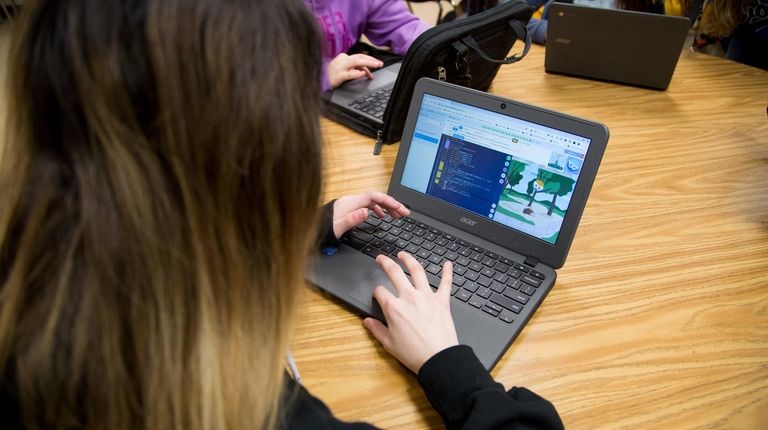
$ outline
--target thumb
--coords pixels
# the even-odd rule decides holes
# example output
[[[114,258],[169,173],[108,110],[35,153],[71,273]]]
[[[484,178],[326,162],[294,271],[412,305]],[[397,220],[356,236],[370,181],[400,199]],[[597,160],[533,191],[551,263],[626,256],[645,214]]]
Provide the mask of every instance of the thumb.
[[[390,342],[390,337],[389,330],[383,323],[378,320],[374,318],[364,318],[363,324],[380,343],[387,349]]]
[[[368,209],[362,208],[351,212],[338,219],[333,221],[333,230],[337,238],[340,238],[345,232],[364,221],[368,216]]]

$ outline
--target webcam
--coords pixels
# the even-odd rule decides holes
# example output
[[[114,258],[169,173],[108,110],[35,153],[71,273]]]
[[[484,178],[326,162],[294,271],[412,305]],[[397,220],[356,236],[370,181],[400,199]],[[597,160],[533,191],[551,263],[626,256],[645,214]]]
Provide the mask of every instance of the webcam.
[[[500,109],[506,109],[507,105],[506,103],[501,103],[500,107],[502,108]]]

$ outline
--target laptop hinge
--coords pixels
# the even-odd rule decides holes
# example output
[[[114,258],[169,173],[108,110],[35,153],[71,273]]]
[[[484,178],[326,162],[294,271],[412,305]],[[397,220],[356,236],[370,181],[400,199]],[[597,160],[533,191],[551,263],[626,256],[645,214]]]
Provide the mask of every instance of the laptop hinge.
[[[528,255],[530,256],[527,256],[524,262],[525,265],[532,267],[536,267],[536,266],[539,262],[539,258],[532,256]]]

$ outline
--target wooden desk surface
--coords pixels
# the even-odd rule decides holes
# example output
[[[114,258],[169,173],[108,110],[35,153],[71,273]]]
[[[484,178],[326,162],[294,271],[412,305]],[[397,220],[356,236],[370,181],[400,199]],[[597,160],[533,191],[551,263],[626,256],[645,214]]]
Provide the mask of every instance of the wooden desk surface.
[[[768,132],[768,73],[707,55],[684,52],[668,91],[662,92],[546,74],[543,69],[544,49],[536,46],[521,63],[503,67],[491,91],[513,99],[603,122],[612,131],[608,147],[568,258],[550,295],[492,373],[504,386],[526,386],[552,401],[569,429],[668,428],[765,428],[768,423]],[[298,317],[293,349],[306,386],[344,420],[367,420],[383,428],[442,428],[440,417],[431,409],[414,376],[392,359],[363,328],[360,318],[324,296],[310,291]],[[328,147],[326,193],[328,198],[372,188],[385,191],[398,145],[385,146],[381,156],[371,156],[373,140],[325,120],[323,125]]]

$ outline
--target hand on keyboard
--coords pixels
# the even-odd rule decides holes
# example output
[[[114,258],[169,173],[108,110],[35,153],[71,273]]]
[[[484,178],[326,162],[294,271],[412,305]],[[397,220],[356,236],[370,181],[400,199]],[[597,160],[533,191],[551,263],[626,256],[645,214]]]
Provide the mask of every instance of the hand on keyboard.
[[[364,76],[369,79],[373,79],[373,75],[369,68],[380,68],[384,65],[379,59],[363,54],[359,54],[349,55],[341,53],[329,62],[327,69],[329,82],[332,88],[335,88],[347,81],[360,78]]]
[[[392,197],[384,193],[376,191],[368,191],[356,195],[346,196],[339,198],[334,202],[333,211],[333,230],[336,237],[340,238],[345,232],[366,220],[370,209],[378,216],[383,218],[387,213],[395,219],[410,215],[410,210],[401,203]]]
[[[433,292],[423,268],[417,260],[407,252],[402,251],[397,254],[399,259],[406,266],[413,282],[408,279],[400,265],[385,255],[379,255],[376,260],[392,282],[397,292],[397,297],[383,286],[377,287],[373,294],[379,303],[387,321],[387,325],[373,318],[365,318],[364,326],[380,341],[385,349],[413,372],[417,374],[424,363],[435,354],[459,343],[450,310],[450,304],[452,277],[452,262],[446,261],[443,266],[442,277],[437,291]]]

